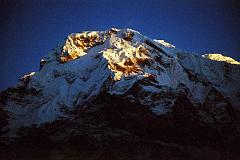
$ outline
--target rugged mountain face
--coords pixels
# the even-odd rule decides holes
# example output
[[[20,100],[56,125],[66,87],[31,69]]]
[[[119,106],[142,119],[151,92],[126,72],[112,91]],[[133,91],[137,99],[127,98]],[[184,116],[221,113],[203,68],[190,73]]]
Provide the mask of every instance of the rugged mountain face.
[[[60,44],[45,57],[41,60],[39,71],[28,74],[22,77],[16,86],[1,92],[0,107],[0,114],[2,130],[2,141],[5,148],[3,156],[14,159],[13,155],[18,155],[26,159],[30,159],[34,157],[45,159],[44,155],[53,159],[98,159],[125,159],[130,158],[157,159],[161,158],[174,159],[233,159],[239,156],[237,150],[240,141],[239,136],[240,82],[240,66],[236,63],[232,64],[227,61],[214,61],[211,55],[200,56],[183,51],[162,40],[153,40],[131,29],[125,29],[121,30],[113,28],[108,31],[75,33],[68,36],[64,43]],[[42,144],[37,149],[32,147],[37,144]],[[26,148],[17,148],[22,145]],[[10,143],[9,138],[14,139]]]

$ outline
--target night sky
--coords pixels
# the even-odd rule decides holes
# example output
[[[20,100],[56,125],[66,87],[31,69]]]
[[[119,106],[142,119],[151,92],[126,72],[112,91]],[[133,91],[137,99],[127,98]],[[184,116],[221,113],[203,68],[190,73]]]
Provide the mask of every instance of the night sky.
[[[163,39],[182,49],[202,54],[212,52],[218,52],[234,58],[240,61],[240,2],[227,0],[225,1],[184,0],[172,1],[150,0],[129,0],[125,1],[121,0],[75,0],[11,0],[0,0],[0,53],[1,57],[0,80],[0,90],[4,89],[15,84],[22,75],[31,71],[37,71],[39,68],[39,61],[48,51],[52,49],[68,35],[73,32],[80,32],[86,30],[105,30],[112,27],[123,28],[131,28],[151,38],[159,39]]]

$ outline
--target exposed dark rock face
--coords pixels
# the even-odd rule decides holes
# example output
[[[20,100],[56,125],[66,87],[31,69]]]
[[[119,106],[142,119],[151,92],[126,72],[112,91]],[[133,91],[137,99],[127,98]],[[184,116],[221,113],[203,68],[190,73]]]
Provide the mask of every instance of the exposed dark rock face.
[[[137,102],[131,102],[122,97],[105,94],[101,94],[100,96],[87,105],[85,110],[76,110],[73,112],[74,118],[70,120],[66,119],[58,120],[54,122],[45,124],[39,127],[35,126],[20,129],[17,133],[19,137],[13,142],[7,145],[2,144],[1,154],[3,158],[14,159],[108,159],[171,159],[192,159],[196,160],[205,159],[220,159],[236,159],[240,157],[237,149],[240,147],[239,132],[236,124],[239,124],[230,112],[225,116],[231,120],[232,125],[226,124],[220,124],[212,126],[208,123],[201,120],[200,112],[191,103],[184,95],[179,95],[174,105],[172,113],[162,116],[155,116],[149,111],[148,107],[144,106]],[[213,123],[221,123],[217,121]]]

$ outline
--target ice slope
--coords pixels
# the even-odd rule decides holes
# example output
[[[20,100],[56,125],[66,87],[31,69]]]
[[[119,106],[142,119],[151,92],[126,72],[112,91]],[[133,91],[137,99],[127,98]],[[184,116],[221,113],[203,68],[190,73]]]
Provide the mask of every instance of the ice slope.
[[[17,85],[1,93],[1,105],[9,114],[9,123],[6,128],[14,129],[22,126],[26,126],[48,122],[63,118],[72,118],[71,112],[77,109],[84,109],[85,104],[90,102],[101,93],[107,93],[111,95],[119,95],[127,98],[132,101],[137,101],[146,106],[156,115],[161,115],[171,112],[171,107],[175,105],[176,98],[181,94],[185,95],[195,107],[199,107],[205,105],[209,105],[217,107],[222,107],[229,105],[239,109],[240,105],[240,66],[231,64],[224,62],[213,61],[197,55],[183,51],[168,43],[162,40],[153,40],[131,29],[117,29],[113,28],[106,31],[88,31],[81,33],[75,33],[71,34],[66,38],[64,43],[59,44],[56,48],[48,53],[40,62],[40,70],[31,73],[22,77]]]

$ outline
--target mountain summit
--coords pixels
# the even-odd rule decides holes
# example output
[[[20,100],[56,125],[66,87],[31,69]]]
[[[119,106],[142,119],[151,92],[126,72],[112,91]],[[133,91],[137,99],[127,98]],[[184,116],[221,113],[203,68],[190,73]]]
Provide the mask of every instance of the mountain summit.
[[[41,133],[40,139],[48,144],[57,143],[70,147],[76,142],[80,148],[84,146],[91,148],[84,152],[75,153],[79,156],[84,156],[94,147],[93,154],[105,147],[104,153],[123,158],[130,155],[135,158],[139,156],[134,149],[138,143],[148,148],[139,148],[145,153],[138,153],[145,159],[155,159],[152,157],[169,157],[173,159],[179,154],[193,160],[204,153],[215,158],[229,157],[229,153],[236,158],[235,146],[239,146],[239,126],[240,92],[240,67],[239,63],[230,58],[221,55],[221,61],[211,54],[201,56],[178,49],[173,45],[162,40],[153,40],[131,29],[120,29],[112,28],[106,31],[89,31],[71,34],[65,39],[64,43],[60,44],[41,59],[39,71],[29,73],[21,78],[17,85],[1,92],[0,101],[0,114],[3,136],[6,142],[8,138],[15,139],[12,146],[17,143],[26,144],[19,139],[30,138],[32,143],[38,140],[37,135]],[[116,155],[107,150],[113,146],[118,147]],[[68,150],[64,150],[64,156],[73,153]],[[49,156],[59,150],[57,146],[52,151]],[[18,151],[20,155],[30,150]],[[221,146],[224,146],[226,150],[222,153]],[[126,152],[124,145],[131,150]],[[192,155],[193,150],[199,154]],[[96,158],[94,154],[89,157]],[[226,145],[232,145],[229,149]],[[164,153],[163,148],[168,151]],[[166,156],[167,152],[172,153]]]

